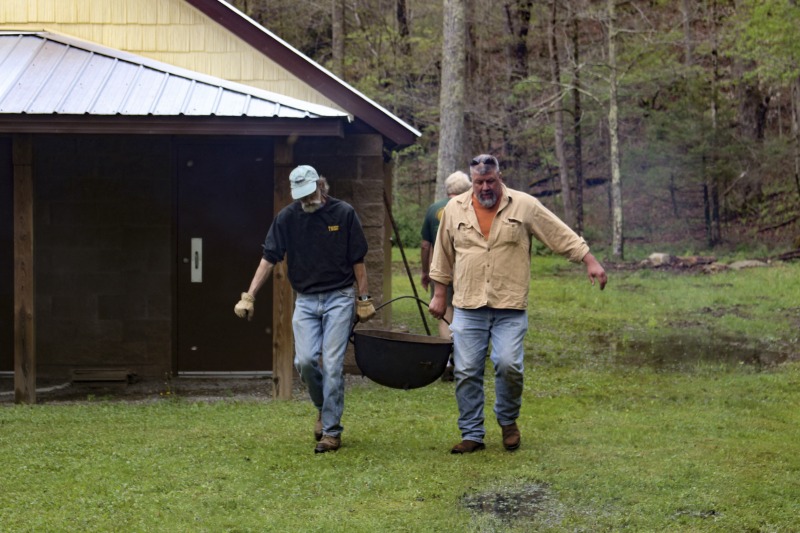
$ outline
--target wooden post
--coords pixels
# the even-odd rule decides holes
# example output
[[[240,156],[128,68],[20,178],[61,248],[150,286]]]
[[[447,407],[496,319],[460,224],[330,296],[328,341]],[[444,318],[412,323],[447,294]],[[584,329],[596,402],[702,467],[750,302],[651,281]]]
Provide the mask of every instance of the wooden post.
[[[293,364],[294,348],[292,324],[293,306],[293,292],[289,282],[285,260],[275,266],[272,273],[273,281],[273,363],[272,367],[273,375],[273,395],[275,399],[287,400],[291,399],[294,377],[294,368]],[[293,163],[293,150],[291,144],[287,143],[275,142],[274,200],[274,217],[278,214],[280,210],[291,202],[290,190],[288,177]]]
[[[36,404],[36,372],[34,287],[33,208],[32,139],[30,135],[15,135],[12,144],[12,154],[14,181],[14,356],[15,403]]]
[[[274,399],[286,400],[291,399],[294,376],[293,356],[294,350],[292,325],[293,303],[293,295],[291,285],[289,284],[285,261],[277,264],[273,270],[273,383]]]

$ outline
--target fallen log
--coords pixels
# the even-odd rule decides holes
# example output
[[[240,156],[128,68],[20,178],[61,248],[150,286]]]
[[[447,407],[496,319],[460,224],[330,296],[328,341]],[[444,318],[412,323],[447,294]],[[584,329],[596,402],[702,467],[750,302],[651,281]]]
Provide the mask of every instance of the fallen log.
[[[775,257],[775,259],[783,261],[787,261],[791,260],[800,259],[800,247],[798,249],[783,253]]]
[[[756,232],[761,233],[768,231],[770,231],[784,227],[789,225],[800,219],[800,215],[787,220],[773,225],[760,228]]]

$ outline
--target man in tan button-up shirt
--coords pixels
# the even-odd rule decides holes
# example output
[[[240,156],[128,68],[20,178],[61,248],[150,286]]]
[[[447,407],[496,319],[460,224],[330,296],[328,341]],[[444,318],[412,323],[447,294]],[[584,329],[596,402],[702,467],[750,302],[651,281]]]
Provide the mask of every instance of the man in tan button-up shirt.
[[[469,163],[473,189],[451,199],[442,215],[429,277],[438,283],[428,310],[439,319],[445,312],[445,287],[452,282],[454,287],[453,305],[455,309],[451,330],[453,334],[456,390],[462,441],[451,449],[452,453],[470,453],[484,448],[484,401],[483,378],[486,358],[491,340],[496,386],[495,414],[502,430],[504,447],[511,452],[520,446],[520,433],[516,423],[520,411],[523,385],[523,343],[527,328],[527,308],[530,279],[531,244],[532,236],[571,261],[585,263],[591,284],[597,281],[602,290],[607,282],[606,273],[583,239],[532,196],[506,187],[502,182],[497,158],[482,154]]]

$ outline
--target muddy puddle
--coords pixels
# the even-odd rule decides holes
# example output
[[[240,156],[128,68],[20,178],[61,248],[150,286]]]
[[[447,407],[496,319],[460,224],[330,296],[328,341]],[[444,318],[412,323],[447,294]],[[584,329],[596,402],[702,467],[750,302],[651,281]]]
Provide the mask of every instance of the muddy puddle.
[[[643,337],[618,338],[598,337],[593,340],[597,352],[609,358],[611,363],[628,366],[647,367],[666,370],[687,370],[703,365],[748,366],[758,370],[775,366],[797,356],[790,347],[765,342],[743,337],[691,333],[675,333]]]
[[[511,521],[523,518],[530,518],[547,511],[550,503],[550,497],[548,493],[548,488],[545,484],[529,483],[517,488],[492,491],[465,496],[462,501],[463,505],[474,512],[489,515],[503,521]]]

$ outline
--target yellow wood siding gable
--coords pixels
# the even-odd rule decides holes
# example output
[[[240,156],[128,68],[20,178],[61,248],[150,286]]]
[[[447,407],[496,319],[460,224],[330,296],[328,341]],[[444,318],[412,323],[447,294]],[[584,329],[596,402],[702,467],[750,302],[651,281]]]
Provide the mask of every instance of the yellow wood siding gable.
[[[340,109],[335,103],[183,0],[2,0],[0,4],[0,29],[56,32],[136,54],[180,67],[263,89],[306,101]]]

